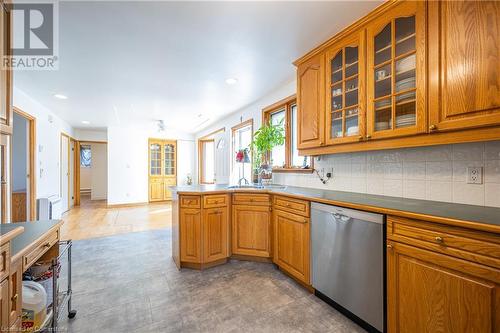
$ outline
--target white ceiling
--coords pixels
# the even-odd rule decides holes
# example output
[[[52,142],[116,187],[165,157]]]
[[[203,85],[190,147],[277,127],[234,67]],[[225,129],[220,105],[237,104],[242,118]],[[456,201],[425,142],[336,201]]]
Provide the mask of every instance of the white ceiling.
[[[194,132],[204,128],[200,123],[215,119],[235,111],[253,102],[272,90],[293,79],[295,72],[293,61],[378,5],[381,1],[279,2],[60,2],[59,51],[60,64],[59,71],[15,72],[15,85],[52,110],[75,127],[87,127],[80,122],[84,120],[90,121],[89,129],[164,119],[167,128],[190,132]],[[238,78],[237,85],[226,85],[225,78]],[[53,97],[55,93],[67,95],[68,100],[60,100]]]

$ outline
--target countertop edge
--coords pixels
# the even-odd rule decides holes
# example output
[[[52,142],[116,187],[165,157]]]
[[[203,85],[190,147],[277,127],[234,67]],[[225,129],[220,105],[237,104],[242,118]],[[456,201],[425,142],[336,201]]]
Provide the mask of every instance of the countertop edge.
[[[314,202],[336,205],[348,208],[358,209],[371,212],[422,220],[459,227],[463,227],[480,231],[500,234],[500,226],[476,221],[463,220],[414,212],[406,211],[383,207],[366,205],[343,201],[313,197],[305,195],[292,193],[280,192],[279,190],[265,189],[207,189],[197,191],[195,190],[177,190],[172,191],[183,195],[196,195],[209,194],[247,192],[270,194],[302,199]]]
[[[2,245],[8,242],[20,234],[24,232],[24,227],[19,226],[19,227],[16,228],[10,231],[3,235],[1,235],[1,243],[0,245]]]

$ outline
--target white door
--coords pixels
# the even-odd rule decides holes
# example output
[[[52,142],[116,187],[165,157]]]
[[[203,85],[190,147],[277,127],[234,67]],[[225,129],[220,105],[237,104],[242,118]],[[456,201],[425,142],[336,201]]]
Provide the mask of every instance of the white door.
[[[62,213],[66,212],[69,208],[69,137],[61,135],[61,188],[60,192],[61,202],[61,209]]]
[[[215,145],[215,184],[229,184],[230,173],[229,171],[230,167],[229,162],[230,160],[228,155],[229,153],[229,142],[225,132],[222,132],[215,135],[214,139]]]
[[[69,173],[68,177],[69,187],[69,208],[72,208],[74,205],[74,161],[75,141],[70,139],[69,163]]]

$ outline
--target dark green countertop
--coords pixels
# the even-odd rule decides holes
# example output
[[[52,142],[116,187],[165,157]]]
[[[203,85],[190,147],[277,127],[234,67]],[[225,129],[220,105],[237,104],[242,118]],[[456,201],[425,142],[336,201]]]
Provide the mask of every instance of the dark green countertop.
[[[483,228],[488,231],[495,231],[500,233],[500,208],[489,207],[422,200],[377,195],[349,192],[306,188],[290,186],[282,187],[273,187],[261,189],[228,189],[226,185],[195,185],[191,186],[184,186],[170,187],[174,192],[198,194],[216,192],[230,192],[241,191],[264,192],[275,194],[289,195],[319,202],[349,207],[355,205],[363,206],[364,210],[388,214],[392,214],[400,212],[422,215],[444,219],[448,219],[475,223],[493,227]]]
[[[13,257],[27,247],[31,245],[36,241],[44,234],[54,227],[62,222],[59,220],[48,220],[44,221],[26,222],[18,223],[0,224],[0,234],[6,234],[10,231],[18,227],[23,227],[24,231],[20,234],[11,240],[11,257]]]

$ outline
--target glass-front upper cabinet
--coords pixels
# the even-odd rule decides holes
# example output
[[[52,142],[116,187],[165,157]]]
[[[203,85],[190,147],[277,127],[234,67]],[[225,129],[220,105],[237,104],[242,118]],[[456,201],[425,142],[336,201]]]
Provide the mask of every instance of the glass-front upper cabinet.
[[[165,144],[164,147],[164,162],[165,160],[164,167],[165,167],[164,174],[167,175],[175,175],[175,145],[173,144]]]
[[[365,54],[364,45],[365,35],[364,30],[358,34],[354,34],[340,41],[330,48],[327,54],[327,84],[328,82],[326,103],[327,109],[327,144],[332,144],[359,141],[365,134],[365,62]]]
[[[400,4],[369,25],[367,29],[367,59],[368,63],[367,100],[367,138],[380,138],[415,134],[425,132],[427,119],[425,103],[425,52],[426,48],[425,37],[425,11],[426,1],[407,1]]]

